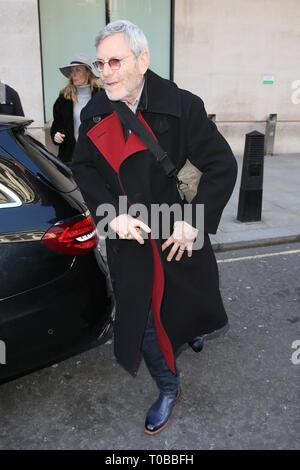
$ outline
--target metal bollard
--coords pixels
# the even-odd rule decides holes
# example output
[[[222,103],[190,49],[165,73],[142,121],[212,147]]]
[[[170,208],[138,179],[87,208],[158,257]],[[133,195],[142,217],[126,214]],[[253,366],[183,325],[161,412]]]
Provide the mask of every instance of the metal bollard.
[[[252,222],[261,220],[263,185],[264,144],[265,135],[257,131],[254,131],[246,134],[245,148],[244,152],[242,173],[238,205],[238,210],[237,219],[242,222]]]
[[[275,134],[276,130],[277,118],[277,114],[270,114],[268,119],[266,123],[265,142],[264,153],[266,155],[273,155],[274,149]]]

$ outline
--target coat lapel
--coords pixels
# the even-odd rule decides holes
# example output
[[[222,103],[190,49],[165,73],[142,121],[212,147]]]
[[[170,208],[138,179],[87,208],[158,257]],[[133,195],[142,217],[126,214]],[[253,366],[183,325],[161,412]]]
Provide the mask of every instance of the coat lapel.
[[[125,140],[122,126],[119,118],[116,112],[114,112],[102,120],[89,130],[87,134],[90,139],[107,161],[116,173],[118,173],[122,164],[127,158],[136,153],[147,149],[146,145],[133,133],[130,134],[127,140]],[[143,124],[152,134],[155,137],[151,129],[139,112],[138,118]]]

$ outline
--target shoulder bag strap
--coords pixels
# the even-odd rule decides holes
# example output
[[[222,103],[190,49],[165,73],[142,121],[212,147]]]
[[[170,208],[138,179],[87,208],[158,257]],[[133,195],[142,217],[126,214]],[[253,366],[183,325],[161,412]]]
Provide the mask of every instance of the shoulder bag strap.
[[[127,130],[128,129],[134,132],[154,155],[163,168],[165,173],[169,177],[173,177],[176,179],[177,185],[180,183],[176,175],[177,174],[177,170],[173,163],[170,159],[168,155],[150,133],[137,118],[136,116],[130,109],[126,104],[120,101],[111,101],[112,106],[118,114],[121,121]]]

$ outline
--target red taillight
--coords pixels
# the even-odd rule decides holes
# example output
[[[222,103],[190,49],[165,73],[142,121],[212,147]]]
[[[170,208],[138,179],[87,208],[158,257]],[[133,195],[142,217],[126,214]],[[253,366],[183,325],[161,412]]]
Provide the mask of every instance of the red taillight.
[[[44,235],[42,239],[43,244],[49,249],[60,252],[73,255],[79,255],[87,253],[97,246],[97,235],[96,228],[91,216],[86,216],[82,219],[74,222],[57,224],[51,227]]]

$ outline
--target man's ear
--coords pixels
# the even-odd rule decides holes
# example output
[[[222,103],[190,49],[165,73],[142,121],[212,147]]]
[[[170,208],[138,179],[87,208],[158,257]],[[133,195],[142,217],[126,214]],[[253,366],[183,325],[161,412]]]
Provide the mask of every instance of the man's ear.
[[[150,56],[149,51],[143,51],[139,56],[138,58],[139,68],[140,73],[144,75],[149,67],[150,61]]]

